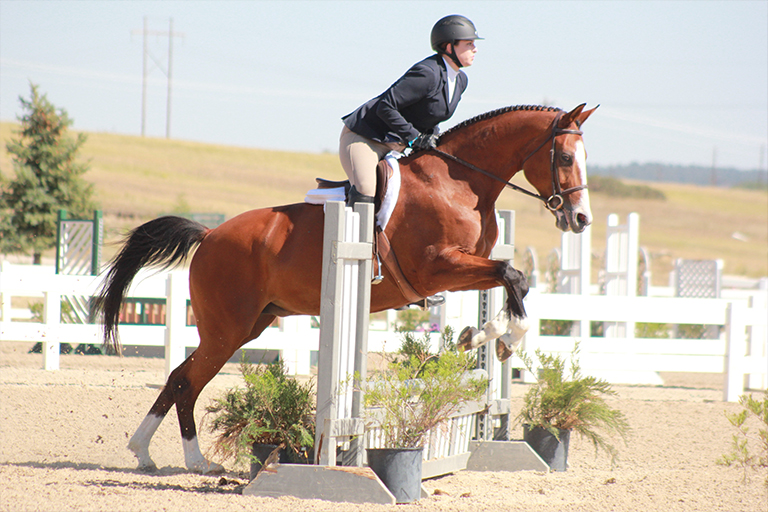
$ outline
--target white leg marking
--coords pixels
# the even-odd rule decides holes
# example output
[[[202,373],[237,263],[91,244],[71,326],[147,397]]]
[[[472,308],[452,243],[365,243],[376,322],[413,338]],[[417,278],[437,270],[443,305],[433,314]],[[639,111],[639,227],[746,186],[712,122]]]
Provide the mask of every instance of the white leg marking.
[[[471,341],[471,348],[478,348],[490,341],[498,338],[506,332],[509,319],[505,311],[502,310],[494,319],[486,323],[481,330],[472,336]]]
[[[155,470],[156,466],[149,454],[149,445],[152,437],[162,421],[163,417],[152,414],[148,414],[144,419],[132,437],[129,442],[128,447],[135,455],[138,460],[138,468],[144,470]]]
[[[529,330],[530,326],[529,322],[527,318],[521,318],[514,316],[508,324],[506,334],[502,337],[507,345],[511,350],[515,350],[512,346],[513,343],[518,344],[527,331]]]
[[[200,450],[197,437],[195,436],[190,440],[182,439],[183,449],[187,468],[191,471],[204,474],[215,474],[224,472],[224,467],[216,463],[210,462],[205,459]]]

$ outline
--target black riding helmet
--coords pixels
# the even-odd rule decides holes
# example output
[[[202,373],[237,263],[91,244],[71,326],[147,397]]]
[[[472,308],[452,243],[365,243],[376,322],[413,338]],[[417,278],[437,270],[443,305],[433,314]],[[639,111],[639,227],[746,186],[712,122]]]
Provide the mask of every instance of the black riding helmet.
[[[446,43],[450,43],[452,47],[451,54],[445,54],[449,57],[456,63],[458,67],[462,67],[455,52],[455,42],[461,40],[473,40],[484,39],[478,36],[476,29],[472,21],[465,17],[460,15],[449,15],[439,20],[434,26],[431,33],[431,45],[433,50],[439,53],[445,53],[441,47]]]

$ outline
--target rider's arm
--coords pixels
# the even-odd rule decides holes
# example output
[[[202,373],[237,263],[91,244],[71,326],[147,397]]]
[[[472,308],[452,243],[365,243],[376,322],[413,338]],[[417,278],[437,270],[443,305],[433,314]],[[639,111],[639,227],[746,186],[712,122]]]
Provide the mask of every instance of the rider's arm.
[[[376,113],[391,129],[401,137],[401,142],[407,144],[420,135],[420,131],[402,116],[401,110],[430,96],[437,86],[438,78],[433,70],[424,65],[417,65],[412,68],[388,89],[382,96],[377,108]]]

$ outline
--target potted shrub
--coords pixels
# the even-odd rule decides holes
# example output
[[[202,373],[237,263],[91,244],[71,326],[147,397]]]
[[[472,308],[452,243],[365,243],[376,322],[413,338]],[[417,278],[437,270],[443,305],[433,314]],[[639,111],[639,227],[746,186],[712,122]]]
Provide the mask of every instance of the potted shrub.
[[[367,449],[368,464],[395,496],[398,503],[405,503],[417,500],[420,496],[423,448],[431,430],[439,428],[466,403],[480,400],[486,393],[488,380],[471,372],[475,367],[475,358],[468,353],[447,349],[438,354],[429,354],[429,333],[425,333],[421,342],[414,339],[412,334],[407,333],[404,345],[406,353],[390,361],[387,367],[368,380],[364,398],[368,426],[381,429],[383,448]]]
[[[531,358],[519,349],[518,354],[528,371],[537,376],[537,381],[528,391],[524,398],[524,405],[516,420],[517,424],[523,423],[525,441],[547,462],[554,471],[565,471],[567,467],[568,446],[571,432],[575,432],[591,441],[597,451],[602,448],[610,455],[612,465],[616,463],[618,451],[606,440],[601,431],[618,434],[625,442],[629,427],[624,414],[608,405],[604,397],[617,394],[605,380],[582,375],[578,359],[579,345],[577,342],[570,359],[570,369],[566,372],[566,361],[558,355],[546,355],[537,349],[535,354],[541,366],[534,370]]]
[[[206,407],[207,414],[215,415],[209,426],[210,432],[218,434],[213,445],[213,454],[224,459],[234,459],[235,463],[251,461],[251,480],[270,454],[279,448],[279,462],[306,463],[312,452],[315,430],[315,399],[312,382],[302,384],[286,373],[284,364],[280,361],[264,365],[254,365],[243,359],[239,366],[245,383],[245,388],[234,388],[228,390]]]

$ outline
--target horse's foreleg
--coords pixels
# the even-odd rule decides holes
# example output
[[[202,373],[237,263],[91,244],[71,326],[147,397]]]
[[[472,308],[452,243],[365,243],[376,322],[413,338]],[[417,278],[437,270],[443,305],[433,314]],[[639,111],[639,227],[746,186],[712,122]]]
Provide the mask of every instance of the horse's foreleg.
[[[507,299],[506,310],[510,315],[509,321],[507,325],[507,332],[498,338],[498,343],[504,344],[497,346],[497,354],[499,359],[503,361],[513,354],[519,345],[523,337],[530,327],[529,324],[523,301],[529,290],[528,282],[524,275],[519,271],[507,265],[507,273],[510,286],[505,285],[508,297]]]
[[[504,262],[489,262],[495,284],[501,284],[505,287],[508,297],[506,305],[496,317],[488,322],[479,329],[472,327],[465,328],[459,336],[459,346],[464,349],[477,348],[494,339],[498,339],[503,346],[497,346],[497,354],[500,360],[505,360],[513,353],[529,326],[523,302],[523,298],[527,295],[528,285],[524,275],[520,272]],[[490,288],[486,282],[480,281],[474,284],[480,289]]]

